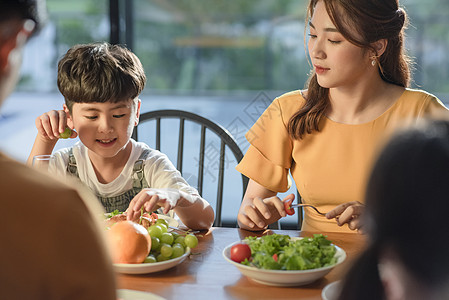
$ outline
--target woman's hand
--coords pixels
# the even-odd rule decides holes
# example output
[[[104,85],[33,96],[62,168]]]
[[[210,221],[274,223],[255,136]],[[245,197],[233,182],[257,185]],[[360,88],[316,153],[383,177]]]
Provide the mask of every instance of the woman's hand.
[[[240,211],[238,215],[238,220],[242,228],[246,227],[251,230],[261,230],[265,228],[269,225],[279,220],[281,217],[285,217],[286,215],[284,203],[279,197],[275,196],[263,199],[259,197],[255,197],[252,202],[252,204],[248,204],[245,206],[241,207]],[[289,194],[284,200],[292,200],[295,198],[294,194]]]
[[[282,217],[286,217],[286,214],[283,201],[277,196],[277,192],[272,191],[261,185],[254,180],[250,179],[242,202],[239,211],[237,219],[240,228],[253,231],[262,230]],[[286,196],[285,200],[294,199],[294,194]]]
[[[348,224],[348,227],[352,230],[361,230],[363,225],[361,222],[360,216],[363,214],[364,209],[364,205],[357,201],[351,201],[353,202],[348,202],[340,205],[336,207],[330,211],[326,214],[326,218],[331,219],[335,218],[339,226],[343,226],[344,224]]]

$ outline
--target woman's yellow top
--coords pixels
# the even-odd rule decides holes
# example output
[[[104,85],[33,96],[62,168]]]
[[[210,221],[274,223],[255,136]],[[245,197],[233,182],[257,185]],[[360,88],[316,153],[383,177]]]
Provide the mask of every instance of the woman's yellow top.
[[[246,138],[251,144],[246,154],[236,168],[240,172],[270,190],[276,192],[286,192],[289,187],[289,170],[292,175],[303,202],[317,206],[320,211],[326,212],[345,202],[354,201],[364,202],[364,193],[367,179],[371,170],[371,165],[384,138],[400,125],[411,125],[421,118],[438,115],[443,111],[447,112],[445,106],[434,96],[423,91],[406,89],[398,100],[385,112],[374,120],[366,123],[354,125],[338,123],[324,117],[319,126],[319,131],[307,134],[301,140],[294,140],[288,135],[287,126],[289,119],[306,103],[300,91],[293,91],[276,98],[247,133]],[[334,220],[329,220],[310,209],[304,208],[305,215],[301,230],[328,232],[352,232],[346,225],[339,227]]]

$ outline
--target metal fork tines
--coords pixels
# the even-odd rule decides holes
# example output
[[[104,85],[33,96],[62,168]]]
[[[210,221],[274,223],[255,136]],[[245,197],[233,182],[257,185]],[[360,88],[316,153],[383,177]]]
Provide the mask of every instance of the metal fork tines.
[[[325,215],[327,214],[325,213],[324,213],[318,210],[315,206],[308,204],[293,204],[289,207],[293,208],[298,207],[309,207],[313,209],[319,214],[324,216]]]

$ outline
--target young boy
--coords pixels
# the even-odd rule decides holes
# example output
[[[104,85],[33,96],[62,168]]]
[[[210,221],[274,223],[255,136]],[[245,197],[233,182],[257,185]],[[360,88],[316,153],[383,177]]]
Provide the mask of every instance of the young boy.
[[[63,110],[47,112],[36,118],[37,136],[28,160],[29,165],[35,155],[51,154],[61,134],[68,127],[72,129],[71,138],[79,136],[80,140],[73,147],[62,149],[54,153],[55,161],[54,171],[59,175],[67,173],[77,177],[95,193],[108,213],[117,210],[127,212],[128,219],[135,220],[140,216],[141,208],[149,212],[161,207],[166,215],[172,208],[183,223],[191,229],[207,229],[213,224],[214,214],[212,207],[183,178],[166,156],[158,151],[131,139],[133,129],[138,123],[140,111],[140,101],[138,97],[145,85],[146,77],[139,59],[130,51],[124,47],[102,43],[74,45],[58,63],[58,87],[65,99]]]

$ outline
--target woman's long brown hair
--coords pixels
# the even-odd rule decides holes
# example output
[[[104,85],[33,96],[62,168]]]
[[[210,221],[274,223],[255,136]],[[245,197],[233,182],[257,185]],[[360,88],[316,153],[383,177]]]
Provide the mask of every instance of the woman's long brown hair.
[[[406,20],[406,12],[398,6],[398,0],[372,0],[368,1],[352,0],[310,0],[306,20],[306,26],[313,15],[315,7],[318,1],[324,1],[327,12],[339,32],[351,43],[363,49],[376,51],[370,44],[382,39],[387,39],[387,46],[385,51],[378,59],[379,72],[382,79],[393,84],[405,87],[409,86],[410,78],[410,60],[405,53],[404,46],[404,31]],[[329,89],[321,87],[318,83],[316,73],[312,72],[306,85],[307,93],[305,105],[290,118],[288,125],[289,135],[294,139],[300,139],[314,131],[319,131],[319,123],[325,115],[326,108],[329,104]],[[353,29],[358,33],[354,34]]]

